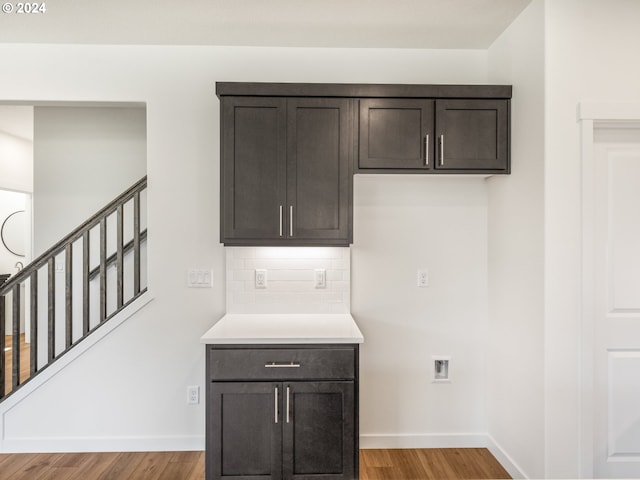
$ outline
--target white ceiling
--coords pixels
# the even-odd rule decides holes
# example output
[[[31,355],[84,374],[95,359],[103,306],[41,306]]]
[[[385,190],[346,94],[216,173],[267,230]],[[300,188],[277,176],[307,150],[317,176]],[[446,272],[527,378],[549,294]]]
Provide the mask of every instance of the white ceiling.
[[[46,13],[36,14],[0,13],[0,43],[147,44],[325,47],[431,48],[486,49],[532,0],[108,0],[46,0]]]
[[[109,0],[45,0],[46,12],[35,14],[0,13],[0,43],[134,44],[147,45],[219,45],[252,46],[387,48],[487,49],[532,0]],[[32,109],[0,105],[0,130],[26,139],[33,138]],[[18,2],[1,2],[13,6]]]

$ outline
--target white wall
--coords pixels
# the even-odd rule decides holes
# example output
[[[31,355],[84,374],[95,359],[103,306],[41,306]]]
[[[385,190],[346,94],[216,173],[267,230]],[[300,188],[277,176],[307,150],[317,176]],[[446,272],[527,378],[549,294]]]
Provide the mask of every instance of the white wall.
[[[144,107],[100,107],[72,106],[68,107],[38,106],[34,109],[34,196],[33,201],[34,255],[40,254],[140,179],[146,174],[146,113]]]
[[[355,175],[354,242],[352,249],[352,312],[366,340],[360,349],[360,424],[361,446],[365,448],[470,446],[486,433],[485,368],[487,317],[487,191],[484,178],[407,175]],[[433,383],[432,355],[450,355],[452,383]],[[426,288],[417,288],[417,269],[428,268],[430,285]]]
[[[22,193],[0,190],[0,228],[9,215],[21,210],[28,210],[27,202],[31,200],[27,194]],[[25,257],[17,255],[6,249],[4,245],[0,242],[0,274],[13,274],[17,273],[16,262],[20,261],[25,265]],[[28,253],[29,232],[31,229],[27,230],[29,222],[25,221],[23,252]]]
[[[224,251],[219,242],[219,104],[214,93],[215,81],[269,81],[407,83],[485,83],[487,76],[486,51],[441,51],[358,49],[312,49],[27,45],[0,45],[4,73],[0,78],[1,100],[50,101],[143,102],[147,107],[147,156],[148,160],[149,290],[155,299],[46,385],[3,416],[4,428],[1,449],[90,449],[203,448],[204,407],[186,405],[186,386],[204,383],[204,350],[198,339],[225,311]],[[425,183],[405,185],[401,179],[389,179],[389,189],[403,196],[390,210],[403,220],[395,226],[426,233],[442,230],[449,235],[467,236],[466,220],[479,242],[468,251],[446,246],[445,255],[431,253],[423,258],[424,245],[415,238],[408,245],[416,251],[399,251],[407,245],[386,244],[382,254],[366,262],[379,262],[389,288],[398,291],[394,283],[402,273],[390,258],[406,259],[407,281],[413,286],[418,261],[434,271],[433,286],[426,290],[411,289],[408,303],[398,302],[397,315],[388,307],[381,322],[369,306],[378,303],[379,290],[352,292],[352,306],[357,319],[372,339],[362,357],[363,388],[378,390],[389,375],[366,364],[377,346],[385,356],[418,359],[427,342],[454,355],[454,371],[459,383],[444,385],[427,400],[422,367],[405,375],[413,383],[393,392],[378,401],[362,395],[362,431],[399,434],[486,431],[482,403],[466,398],[483,392],[482,369],[473,363],[478,359],[477,340],[464,330],[476,331],[486,322],[486,190],[481,181],[445,180],[443,184],[434,183],[432,194]],[[369,240],[379,250],[381,245],[365,238],[376,230],[356,214],[352,265],[354,275],[363,276]],[[213,289],[186,289],[187,268],[213,268]],[[425,401],[459,414],[460,418],[426,417]],[[432,228],[420,218],[401,213],[414,202],[437,223]],[[462,272],[462,260],[451,269],[436,266],[454,250],[469,263]],[[386,202],[366,206],[368,214],[380,218],[391,207]],[[452,208],[453,223],[444,220],[448,201],[458,197],[462,203]],[[382,188],[381,179],[374,179],[366,203]],[[421,333],[407,349],[407,327]],[[438,292],[444,296],[431,307],[424,297]],[[474,297],[468,309],[457,305],[468,293]],[[389,421],[388,402],[392,400],[396,418]],[[452,307],[444,308],[445,298],[457,301]],[[362,205],[357,182],[356,209]],[[433,320],[424,321],[425,312],[435,315]],[[452,192],[442,192],[444,184],[452,186]]]
[[[640,102],[640,67],[637,50],[640,40],[640,31],[637,27],[640,16],[640,2],[625,0],[545,0],[546,29],[545,38],[545,224],[545,419],[546,477],[578,477],[580,460],[580,349],[581,207],[580,186],[581,182],[579,125],[576,121],[576,108],[579,102]]]
[[[489,49],[489,69],[491,82],[512,84],[511,136],[512,174],[506,177],[494,176],[489,181],[489,331],[487,375],[488,395],[487,399],[488,433],[528,478],[544,478],[544,307],[543,284],[544,246],[543,242],[544,212],[544,1],[534,0]]]
[[[33,145],[30,139],[23,138],[7,131],[1,125],[5,125],[9,128],[13,119],[24,123],[32,121],[33,111],[31,107],[7,105],[0,105],[0,148],[0,189],[24,192],[32,192],[33,188]]]

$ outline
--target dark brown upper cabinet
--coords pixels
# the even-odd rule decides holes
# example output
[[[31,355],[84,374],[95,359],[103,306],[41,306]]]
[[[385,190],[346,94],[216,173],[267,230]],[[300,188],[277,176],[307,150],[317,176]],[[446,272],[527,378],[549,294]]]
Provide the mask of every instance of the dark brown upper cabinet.
[[[216,92],[221,101],[221,241],[226,245],[349,245],[352,241],[352,173],[489,174],[510,174],[510,106],[512,87],[507,85],[401,85],[258,83],[217,82]]]
[[[442,171],[485,172],[509,173],[509,109],[507,100],[487,100],[465,99],[463,100],[436,100],[435,128],[438,150],[435,168]]]
[[[502,99],[376,99],[360,99],[359,118],[359,148],[358,171],[365,173],[385,172],[391,173],[510,173],[509,146],[509,101]]]
[[[352,100],[343,98],[322,98],[238,96],[226,96],[222,98],[221,225],[221,241],[227,245],[349,245],[352,240]]]
[[[410,169],[427,170],[433,167],[434,151],[434,100],[429,100],[376,98],[360,100],[359,116],[360,120],[359,135],[359,168],[390,169]]]

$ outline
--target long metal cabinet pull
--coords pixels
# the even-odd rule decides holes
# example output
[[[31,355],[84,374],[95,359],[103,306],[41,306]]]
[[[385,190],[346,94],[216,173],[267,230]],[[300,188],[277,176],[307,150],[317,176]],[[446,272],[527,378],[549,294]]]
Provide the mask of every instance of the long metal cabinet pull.
[[[426,134],[425,137],[425,166],[429,167],[429,134]]]
[[[274,404],[274,421],[277,425],[278,421],[278,387],[275,387],[275,394],[274,399],[275,397]]]
[[[292,362],[284,363],[279,363],[275,362],[267,363],[263,366],[266,368],[298,368],[302,365],[298,362],[296,362],[290,361]]]
[[[289,386],[287,386],[286,393],[287,393],[286,400],[286,423],[290,423],[290,390]]]
[[[279,207],[279,236],[282,237],[283,235],[283,207],[281,204]]]
[[[289,236],[292,237],[294,236],[293,229],[293,205],[290,205],[289,210]]]
[[[444,136],[442,133],[440,136],[440,166],[443,166],[444,164]]]

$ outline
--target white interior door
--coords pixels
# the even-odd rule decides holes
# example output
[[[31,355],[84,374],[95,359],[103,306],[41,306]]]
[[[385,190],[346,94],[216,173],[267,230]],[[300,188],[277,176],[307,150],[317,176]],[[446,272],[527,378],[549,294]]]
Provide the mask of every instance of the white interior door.
[[[595,238],[595,309],[594,394],[594,473],[596,478],[640,478],[640,129],[623,128],[595,129],[594,136],[596,233]]]

